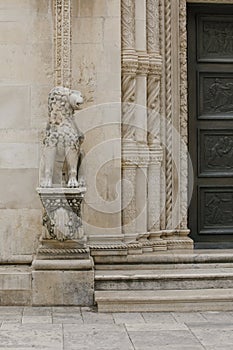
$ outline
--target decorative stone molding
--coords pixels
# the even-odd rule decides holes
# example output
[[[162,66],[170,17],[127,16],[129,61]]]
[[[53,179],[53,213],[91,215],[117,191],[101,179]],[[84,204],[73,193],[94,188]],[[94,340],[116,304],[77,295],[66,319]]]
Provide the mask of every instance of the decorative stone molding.
[[[187,42],[186,19],[186,0],[180,0],[179,5],[179,27],[180,49],[180,53],[179,57],[180,63],[180,133],[181,137],[180,152],[180,210],[180,221],[181,219],[180,228],[183,229],[187,229],[187,221],[188,199],[188,157],[187,153],[188,145],[188,120],[187,97]]]
[[[149,55],[145,52],[141,52],[137,51],[138,57],[138,66],[137,73],[138,75],[147,76],[147,75],[149,71],[150,64],[150,60]]]
[[[149,53],[149,60],[150,64],[149,71],[149,75],[154,75],[158,78],[156,79],[161,79],[162,71],[162,59],[161,55],[159,55],[155,53],[151,53],[150,55]]]
[[[138,68],[138,54],[133,50],[127,50],[129,49],[122,51],[122,74],[128,75],[135,76]]]
[[[123,206],[122,215],[122,225],[123,233],[136,233],[136,218],[137,214],[136,201],[136,170],[138,165],[139,159],[138,154],[138,150],[134,143],[131,144],[123,143],[122,160],[122,208]],[[133,191],[129,191],[129,182]]]
[[[163,153],[162,148],[152,149],[154,150],[150,150],[150,157],[148,171],[148,232],[152,232],[160,230],[160,184],[161,168],[161,164],[163,157]]]
[[[233,0],[185,0],[189,3],[213,3],[217,4],[215,3],[220,4],[233,4]]]
[[[55,55],[54,53],[55,61],[55,78],[54,85],[57,86],[71,87],[72,53],[72,48],[71,41],[72,37],[71,26],[71,6],[72,0],[54,0],[55,25],[54,34],[54,39]]]
[[[145,147],[145,145],[141,145],[141,148],[139,144],[138,151],[138,167],[142,167],[147,168],[149,164],[150,158],[149,151],[148,147]]]
[[[149,53],[153,52],[158,53],[160,52],[159,31],[159,22],[160,22],[159,18],[159,14],[160,0],[147,0],[147,13],[146,11],[147,17],[147,48]]]
[[[172,189],[173,185],[172,162],[172,104],[172,56],[171,33],[171,0],[165,0],[165,81],[166,93],[165,102],[166,124],[166,185],[166,228],[168,229],[172,228],[172,216],[173,196]]]
[[[121,34],[122,42],[122,50],[129,49],[135,49],[135,1],[133,0],[121,0],[121,22],[122,30]]]

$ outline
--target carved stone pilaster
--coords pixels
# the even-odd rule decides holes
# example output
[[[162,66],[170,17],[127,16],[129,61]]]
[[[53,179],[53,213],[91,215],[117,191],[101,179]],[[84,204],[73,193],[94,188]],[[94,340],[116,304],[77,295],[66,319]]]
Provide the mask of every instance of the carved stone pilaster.
[[[123,195],[122,200],[122,221],[123,233],[132,233],[132,234],[136,232],[136,220],[137,216],[136,197],[136,174],[138,163],[138,153],[137,148],[135,148],[134,144],[126,144],[123,146],[122,163],[122,191]]]
[[[138,65],[138,59],[137,55],[134,51],[131,50],[123,52],[122,57],[122,100],[123,104],[122,111],[122,138],[129,140],[135,140],[135,127],[134,122],[135,104],[136,82],[136,73]]]
[[[154,148],[153,150],[151,149],[149,154],[150,158],[149,160],[148,175],[148,232],[160,230],[160,176],[162,157],[163,153],[161,148]]]
[[[148,52],[154,52],[159,53],[160,51],[159,30],[159,9],[160,5],[159,0],[147,0],[147,46]]]
[[[72,55],[72,48],[71,41],[72,37],[71,26],[71,4],[72,0],[54,0],[55,23],[54,34],[54,45],[55,51],[54,55],[55,59],[55,78],[54,85],[57,86],[71,87],[71,83]]]
[[[147,96],[148,118],[148,142],[149,146],[156,144],[160,146],[160,128],[161,106],[160,96],[161,92],[161,81],[162,65],[162,61],[161,56],[154,54],[150,54],[150,68],[148,76],[147,85]]]
[[[181,137],[180,154],[180,217],[180,228],[186,231],[187,227],[187,221],[188,199],[188,159],[187,151],[188,149],[188,127],[187,118],[188,114],[187,107],[187,42],[186,19],[186,0],[180,0],[179,5],[179,27],[180,49],[180,114],[180,133]]]
[[[122,49],[123,51],[129,49],[135,49],[135,1],[133,0],[121,0],[121,25],[122,29],[121,33],[122,41]]]
[[[166,164],[165,168],[166,174],[166,226],[167,229],[172,229],[172,218],[173,196],[172,190],[173,188],[173,173],[172,150],[172,141],[173,143],[172,134],[172,72],[172,47],[171,38],[172,34],[171,19],[171,0],[165,0],[165,75],[165,83],[166,93],[165,102],[166,124]]]

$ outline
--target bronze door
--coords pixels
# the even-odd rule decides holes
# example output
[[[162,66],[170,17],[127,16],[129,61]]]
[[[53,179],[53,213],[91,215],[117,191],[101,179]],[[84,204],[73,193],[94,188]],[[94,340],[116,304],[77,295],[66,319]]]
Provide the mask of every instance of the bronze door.
[[[189,150],[193,165],[194,173],[194,187],[189,208],[189,226],[191,230],[191,235],[197,248],[233,248],[233,5],[202,5],[188,4],[188,88],[189,110]]]

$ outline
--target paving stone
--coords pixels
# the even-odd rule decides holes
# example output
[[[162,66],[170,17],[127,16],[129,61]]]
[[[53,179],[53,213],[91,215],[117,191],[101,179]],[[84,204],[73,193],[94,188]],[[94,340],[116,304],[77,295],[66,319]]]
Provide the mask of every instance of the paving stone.
[[[52,321],[55,324],[83,324],[83,319],[81,315],[82,314],[65,314],[63,315],[57,315],[53,316]]]
[[[25,307],[23,311],[23,315],[26,316],[50,316],[52,313],[52,307]]]
[[[12,313],[12,315],[10,314],[8,315],[0,315],[0,322],[8,321],[9,322],[20,322],[21,324],[22,319],[22,315],[15,315],[15,317]]]
[[[29,323],[27,324],[40,323],[38,324],[45,323],[52,323],[52,316],[23,316],[22,320],[22,324],[26,324]]]
[[[24,307],[10,306],[11,307],[5,306],[0,306],[0,316],[3,315],[22,315]]]
[[[145,323],[145,321],[141,314],[139,313],[114,313],[113,316],[113,318],[116,324],[122,324],[141,323]]]
[[[110,324],[114,324],[114,322],[113,315],[110,313],[100,313],[86,312],[82,312],[82,313],[84,324]]]
[[[70,306],[65,307],[59,306],[57,307],[52,307],[52,310],[53,314],[57,313],[61,313],[65,314],[64,313],[68,314],[73,313],[78,314],[76,313],[81,313],[81,309],[80,307]]]
[[[141,331],[127,331],[133,343],[136,350],[147,350],[165,348],[170,349],[174,348],[181,349],[181,347],[192,350],[196,347],[202,349],[200,342],[194,337],[190,331],[186,330],[155,330],[147,331],[143,330]]]
[[[172,314],[167,312],[163,313],[164,312],[158,312],[156,313],[142,313],[143,317],[144,318],[146,323],[176,323],[176,321]]]
[[[177,323],[166,324],[164,323],[150,323],[152,324],[146,323],[148,324],[125,324],[127,331],[132,332],[147,332],[145,331],[151,332],[159,330],[167,331],[168,329],[169,331],[176,330],[189,330],[187,326],[185,324]]]
[[[179,312],[175,313],[172,313],[172,315],[175,319],[176,321],[180,323],[197,322],[202,322],[206,321],[206,320],[202,314],[197,312],[198,313],[190,312]]]
[[[206,320],[210,322],[233,322],[233,314],[229,312],[203,312],[201,313]]]
[[[48,325],[42,328],[37,325],[31,326],[33,325],[22,325],[17,327],[17,332],[15,328],[5,330],[0,329],[0,343],[2,348],[6,347],[7,348],[20,349],[20,350],[24,347],[26,348],[62,350],[63,349],[62,344],[62,330],[61,326],[57,325]]]
[[[91,350],[89,349],[98,350],[120,350],[134,350],[126,331],[123,325],[86,325],[75,327],[77,326],[64,325],[64,350]]]
[[[231,349],[232,348],[233,340],[233,324],[229,325],[228,327],[226,324],[224,328],[223,324],[220,328],[220,325],[216,324],[209,324],[205,327],[204,325],[199,325],[189,326],[193,334],[199,339],[200,343],[206,347],[207,346],[214,346],[212,347],[220,346],[224,346],[228,345]]]

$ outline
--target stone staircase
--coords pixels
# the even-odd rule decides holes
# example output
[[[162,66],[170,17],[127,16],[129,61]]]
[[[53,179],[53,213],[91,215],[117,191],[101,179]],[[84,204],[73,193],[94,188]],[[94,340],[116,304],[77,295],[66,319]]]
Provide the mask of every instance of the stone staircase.
[[[114,263],[111,263],[111,257],[104,257],[103,262],[95,264],[95,300],[98,306],[99,312],[139,312],[162,311],[180,311],[233,310],[233,251],[229,250],[215,251],[173,252],[164,252],[153,254],[128,256],[126,261],[123,262],[121,257],[114,257]]]

